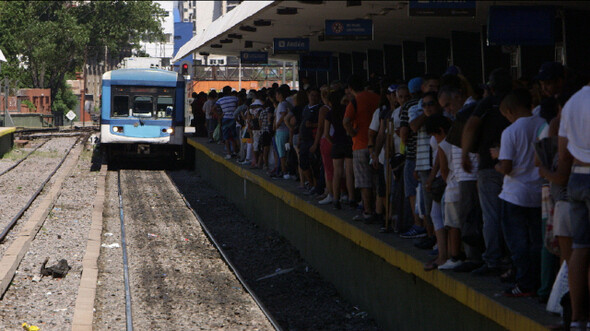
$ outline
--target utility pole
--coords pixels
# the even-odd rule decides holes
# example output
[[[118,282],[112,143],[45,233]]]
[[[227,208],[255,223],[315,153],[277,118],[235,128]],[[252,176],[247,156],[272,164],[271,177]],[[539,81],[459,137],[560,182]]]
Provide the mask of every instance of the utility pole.
[[[83,70],[82,75],[83,73],[83,85],[80,92],[80,113],[83,126],[85,126],[85,99],[87,74],[86,70],[87,60],[87,50],[85,50],[84,55],[84,59]]]

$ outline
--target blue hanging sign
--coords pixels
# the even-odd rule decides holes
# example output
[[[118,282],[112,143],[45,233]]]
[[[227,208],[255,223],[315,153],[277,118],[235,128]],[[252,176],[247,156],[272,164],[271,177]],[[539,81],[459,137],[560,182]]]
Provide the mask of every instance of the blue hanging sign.
[[[373,40],[373,24],[372,20],[359,19],[357,20],[325,20],[325,40]]]
[[[447,1],[433,0],[410,0],[409,5],[409,16],[417,16],[460,17],[476,17],[476,4],[475,0],[451,0]]]
[[[267,64],[268,62],[268,53],[266,52],[243,51],[242,51],[240,53],[241,64]]]
[[[273,49],[275,54],[303,53],[308,52],[310,47],[309,38],[274,38],[274,45]]]

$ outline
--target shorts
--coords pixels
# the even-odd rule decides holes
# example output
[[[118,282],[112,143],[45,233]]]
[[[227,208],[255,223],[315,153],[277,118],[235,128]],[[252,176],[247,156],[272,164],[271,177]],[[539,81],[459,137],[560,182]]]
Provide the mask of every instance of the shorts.
[[[418,171],[418,176],[422,185],[424,206],[425,206],[424,211],[426,216],[429,216],[432,205],[433,200],[431,192],[426,191],[425,189],[425,185],[430,175],[430,170],[424,170],[422,171]]]
[[[223,119],[222,122],[222,131],[223,139],[226,140],[231,140],[235,138],[236,138],[236,124],[234,119]]]
[[[310,169],[311,165],[310,153],[310,149],[313,144],[313,142],[300,142],[299,163],[300,168],[304,171]]]
[[[463,224],[462,223],[462,219],[460,218],[460,214],[461,202],[445,202],[444,207],[444,226],[449,227],[460,229],[462,229]]]
[[[373,179],[372,168],[369,163],[369,149],[362,149],[353,151],[353,169],[355,180],[355,188],[373,188]]]
[[[415,165],[416,161],[413,159],[406,159],[404,167],[404,171],[403,173],[404,179],[404,183],[405,197],[408,198],[412,196],[416,196],[417,192],[416,189],[418,185],[418,182],[414,176]]]
[[[333,177],[334,169],[334,168],[331,156],[332,145],[327,139],[323,138],[321,138],[320,143],[320,149],[322,160],[324,167],[324,171],[326,175],[328,181],[331,181]]]
[[[570,202],[561,200],[556,202],[554,206],[553,225],[553,232],[555,236],[568,237],[573,237],[571,222],[569,215],[570,209]]]
[[[580,174],[576,173],[576,166],[574,166],[569,179],[568,188],[568,192],[570,199],[570,216],[573,235],[573,243],[572,248],[576,249],[581,248],[590,248],[590,175],[586,174]]]
[[[272,137],[270,132],[268,131],[263,131],[261,135],[260,142],[260,146],[261,148],[268,147],[271,145]]]
[[[333,144],[332,146],[331,155],[332,159],[342,159],[346,158],[351,159],[353,158],[352,148],[352,144]]]
[[[275,141],[279,158],[283,158],[286,157],[286,153],[285,144],[288,142],[289,138],[289,131],[282,130],[278,130],[275,134]]]
[[[255,152],[257,152],[261,150],[261,141],[262,131],[260,130],[252,130],[253,148]]]

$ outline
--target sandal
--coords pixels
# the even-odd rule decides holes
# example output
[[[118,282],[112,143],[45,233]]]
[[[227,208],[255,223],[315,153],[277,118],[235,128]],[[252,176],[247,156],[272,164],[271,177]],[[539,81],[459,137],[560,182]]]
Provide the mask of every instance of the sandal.
[[[436,260],[436,258],[431,261],[430,261],[425,264],[424,265],[424,270],[426,271],[430,271],[438,269],[438,263],[436,263],[437,258]]]

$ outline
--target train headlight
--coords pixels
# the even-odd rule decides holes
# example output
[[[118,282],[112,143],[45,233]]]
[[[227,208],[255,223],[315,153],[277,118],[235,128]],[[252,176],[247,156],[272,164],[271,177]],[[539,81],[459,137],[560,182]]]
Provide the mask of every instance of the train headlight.
[[[162,131],[164,133],[166,133],[170,134],[174,133],[174,128],[163,128]]]
[[[114,126],[112,130],[114,131],[112,132],[119,133],[123,133],[124,130],[122,126]]]

